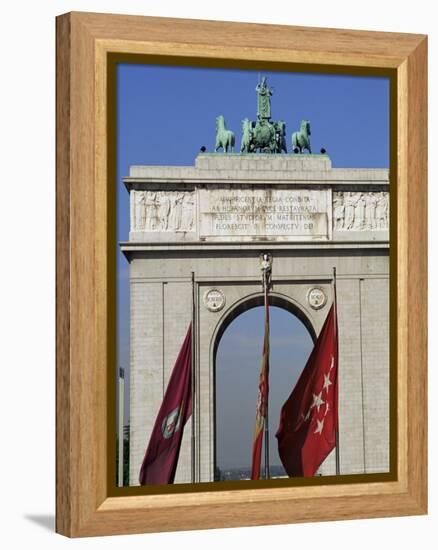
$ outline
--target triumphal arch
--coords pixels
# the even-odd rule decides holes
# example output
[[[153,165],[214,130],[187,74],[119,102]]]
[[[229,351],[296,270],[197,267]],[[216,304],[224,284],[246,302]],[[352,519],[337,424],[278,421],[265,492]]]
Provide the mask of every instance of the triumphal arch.
[[[273,258],[271,304],[285,308],[301,319],[313,337],[318,334],[332,301],[332,272],[336,266],[339,328],[339,442],[341,474],[389,472],[389,190],[388,169],[335,168],[326,153],[308,153],[295,135],[292,152],[286,152],[284,125],[263,115],[270,104],[263,81],[259,93],[257,122],[243,121],[241,152],[232,152],[232,139],[225,136],[221,152],[200,152],[192,166],[132,166],[124,183],[130,195],[130,239],[120,245],[130,265],[130,386],[130,485],[138,485],[138,473],[166,384],[192,316],[192,290],[195,289],[196,347],[195,438],[187,423],[175,482],[207,481],[214,481],[215,463],[214,373],[216,349],[222,334],[231,321],[242,312],[263,302],[259,256],[269,252]],[[335,473],[334,457],[330,455],[321,468],[322,475]]]

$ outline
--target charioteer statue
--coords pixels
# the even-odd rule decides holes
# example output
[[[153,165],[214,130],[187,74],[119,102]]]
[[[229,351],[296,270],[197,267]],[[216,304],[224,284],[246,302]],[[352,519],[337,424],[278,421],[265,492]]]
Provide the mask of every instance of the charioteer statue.
[[[258,120],[269,120],[271,117],[271,103],[270,98],[273,94],[273,90],[267,86],[267,78],[263,76],[261,84],[259,83],[256,88],[256,91],[258,95],[257,112],[257,116]]]
[[[263,77],[261,82],[256,86],[257,98],[257,121],[250,121],[247,119],[242,120],[242,132],[241,153],[248,153],[258,152],[275,154],[276,153],[287,152],[286,143],[286,126],[284,121],[271,122],[271,97],[273,94],[273,89],[268,86],[266,77]]]

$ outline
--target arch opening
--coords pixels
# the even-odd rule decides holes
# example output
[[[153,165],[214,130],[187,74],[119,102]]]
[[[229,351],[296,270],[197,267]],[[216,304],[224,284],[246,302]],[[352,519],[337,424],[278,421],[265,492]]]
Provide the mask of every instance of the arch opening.
[[[236,480],[249,479],[251,470],[252,450],[260,365],[262,354],[264,331],[264,319],[263,296],[256,296],[247,300],[231,311],[219,327],[214,344],[214,448],[215,480]],[[280,409],[292,390],[301,372],[312,349],[315,335],[312,325],[302,312],[285,300],[270,295],[270,360],[269,435],[271,477],[286,476],[279,457],[275,435],[278,427]]]

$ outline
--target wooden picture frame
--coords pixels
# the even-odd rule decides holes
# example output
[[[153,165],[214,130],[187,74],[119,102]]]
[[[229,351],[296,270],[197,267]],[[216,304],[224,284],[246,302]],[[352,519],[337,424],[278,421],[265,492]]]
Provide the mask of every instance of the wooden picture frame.
[[[294,522],[427,514],[427,331],[426,324],[427,306],[427,37],[420,35],[340,30],[82,13],[71,13],[57,17],[57,500],[56,531],[70,537],[290,523]],[[114,316],[114,302],[108,299],[108,222],[111,216],[111,201],[107,192],[108,158],[115,153],[107,148],[107,56],[116,53],[156,56],[174,60],[175,64],[202,60],[223,66],[273,66],[300,70],[311,67],[315,72],[362,73],[371,68],[393,76],[397,85],[392,100],[396,102],[396,169],[389,174],[397,189],[395,257],[397,278],[396,331],[396,406],[397,424],[396,474],[393,480],[239,490],[180,492],[127,496],[108,496],[108,417],[109,383],[106,366],[112,343],[108,341],[108,324]]]

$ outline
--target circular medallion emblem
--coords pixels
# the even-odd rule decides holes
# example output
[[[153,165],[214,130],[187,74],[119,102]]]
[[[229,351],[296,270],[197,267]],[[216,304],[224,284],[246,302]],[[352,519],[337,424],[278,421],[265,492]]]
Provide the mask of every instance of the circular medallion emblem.
[[[162,426],[162,433],[164,438],[167,439],[171,437],[179,428],[180,424],[180,407],[177,407],[169,414],[163,419]]]
[[[214,288],[205,292],[203,299],[205,307],[210,311],[215,312],[220,311],[224,307],[225,303],[225,296],[221,290]]]
[[[307,299],[309,304],[312,308],[317,310],[322,308],[326,304],[327,300],[327,296],[321,288],[317,287],[313,287],[308,291],[307,295]]]

